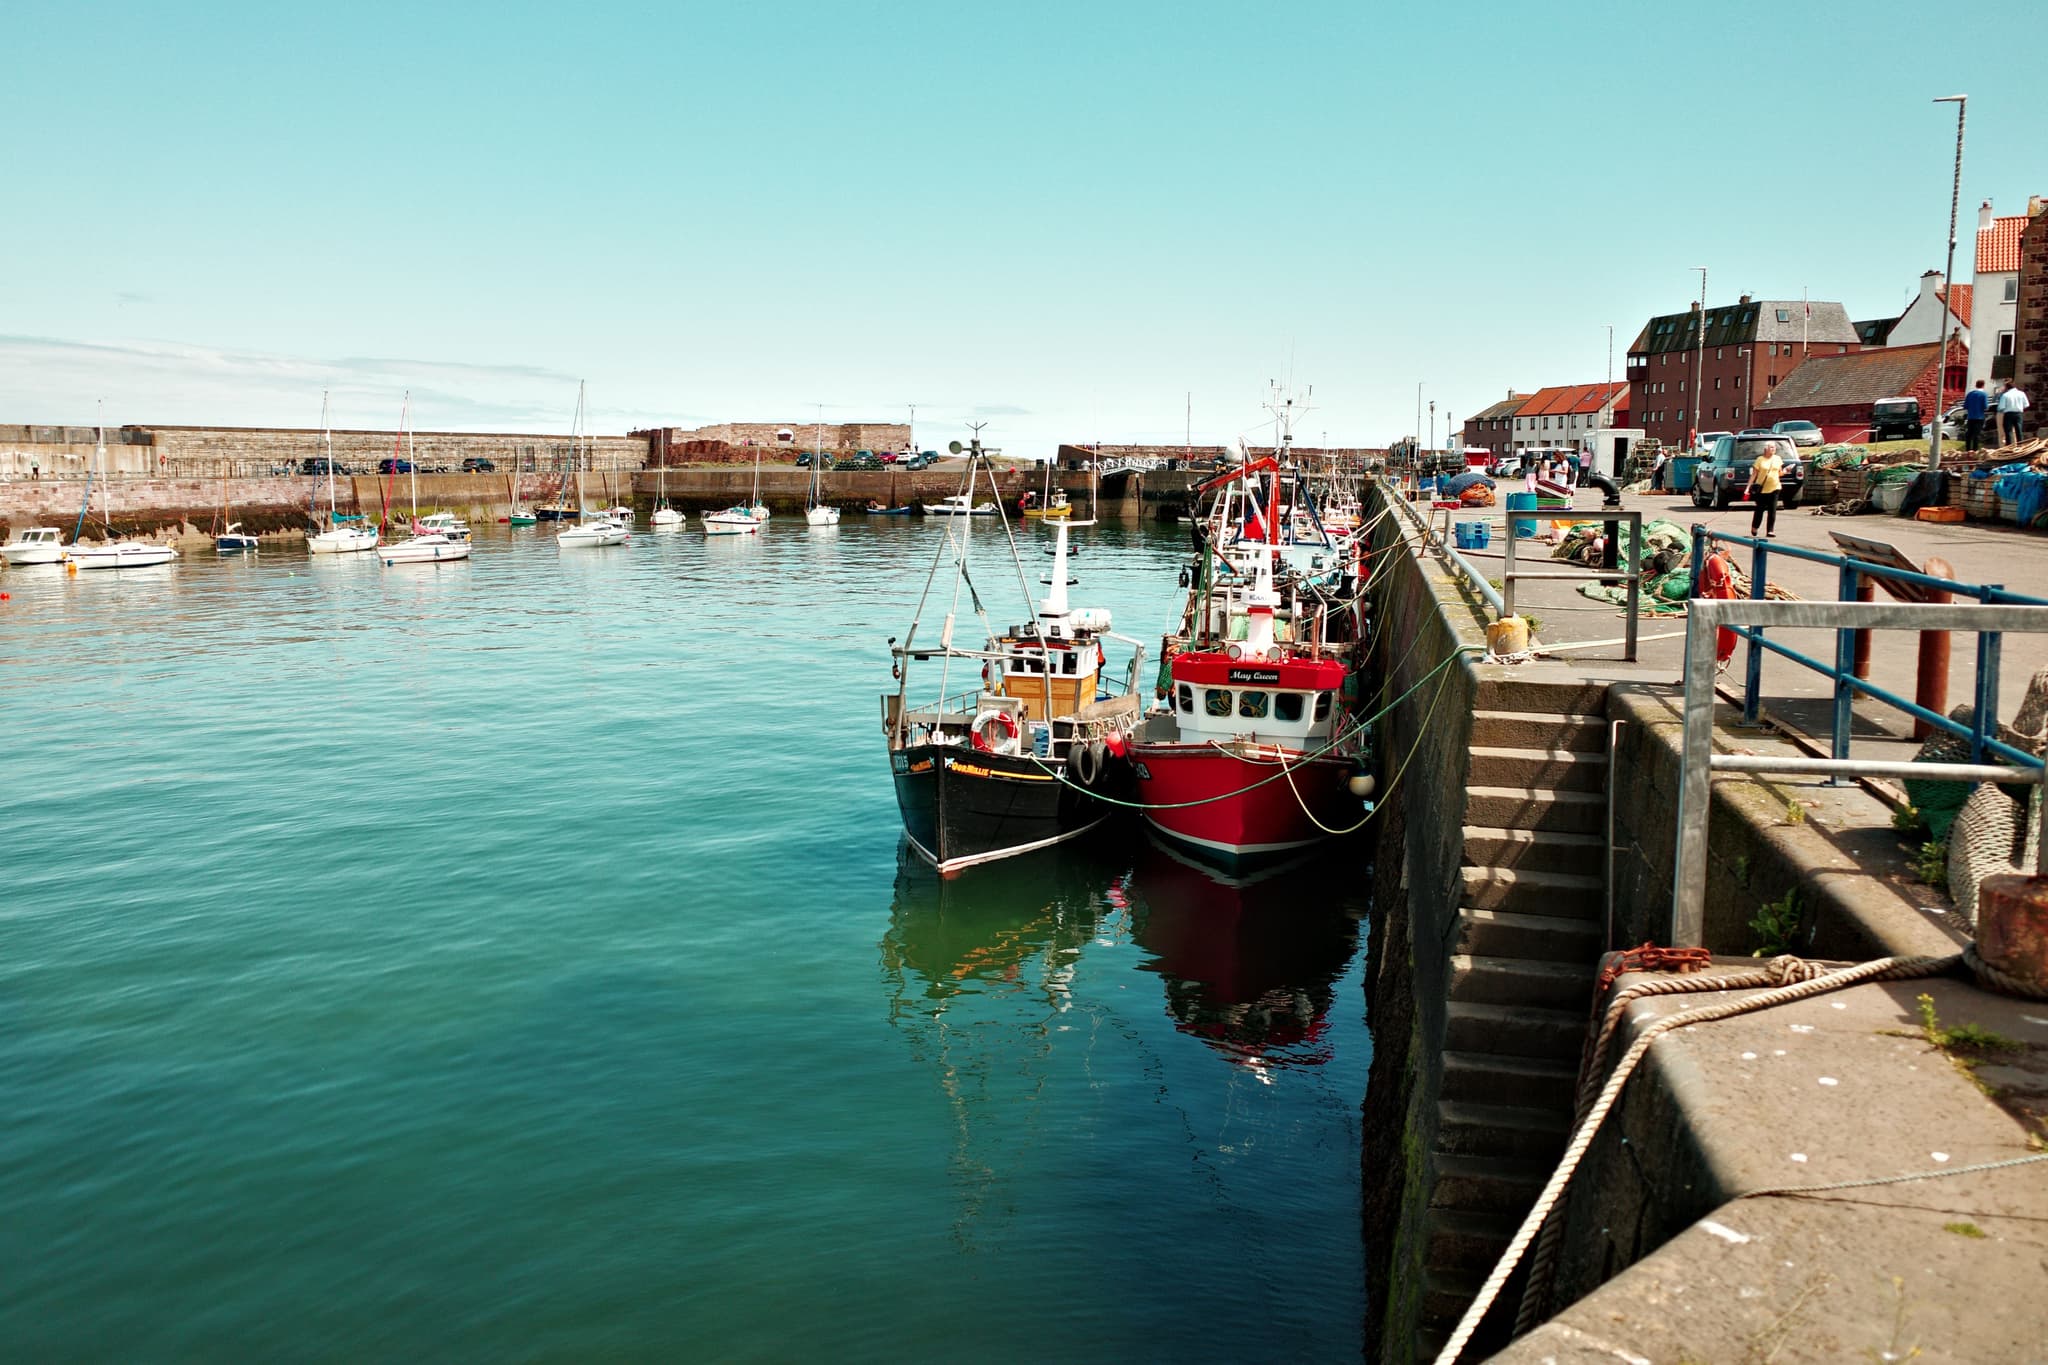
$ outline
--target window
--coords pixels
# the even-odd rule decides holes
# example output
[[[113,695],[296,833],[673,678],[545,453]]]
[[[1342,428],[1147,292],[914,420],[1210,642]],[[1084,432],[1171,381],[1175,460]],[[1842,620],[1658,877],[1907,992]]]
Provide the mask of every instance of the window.
[[[1846,354],[1846,345],[1841,345],[1837,344],[1837,354]]]
[[[1742,413],[1741,406],[1737,406],[1732,409],[1732,417],[1737,420],[1741,419]]]
[[[1713,415],[1714,419],[1719,420],[1721,415],[1721,410],[1719,406],[1716,406],[1713,410]]]
[[[1274,710],[1275,718],[1281,722],[1294,723],[1301,721],[1304,708],[1304,696],[1297,692],[1282,692],[1275,695]]]
[[[1078,656],[1074,651],[1069,650],[1064,652],[1063,672],[1068,675],[1073,675],[1077,672]]]
[[[1676,421],[1683,423],[1686,417],[1685,409],[1679,409],[1676,413]]]
[[[1678,386],[1678,390],[1682,393],[1686,391],[1686,381],[1681,379]]]
[[[1668,363],[1668,355],[1664,355],[1660,354],[1659,359],[1660,368]]]
[[[1716,390],[1720,390],[1723,385],[1723,381],[1721,377],[1717,376],[1714,382],[1714,386]]]
[[[2001,356],[2011,356],[2015,354],[2015,334],[2012,330],[1998,332],[1995,354]]]
[[[1725,348],[1716,347],[1716,359],[1720,360],[1725,358]]]
[[[1193,688],[1188,684],[1182,683],[1177,686],[1179,709],[1186,714],[1193,714],[1194,709]]]
[[[1257,719],[1265,718],[1268,711],[1268,693],[1258,690],[1246,690],[1239,695],[1238,713],[1242,718]]]
[[[1226,717],[1231,714],[1233,701],[1231,692],[1226,689],[1209,688],[1205,690],[1205,710],[1207,715],[1213,717]]]
[[[1743,377],[1739,374],[1734,377],[1733,384],[1734,388],[1739,389],[1742,387]]]
[[[1328,718],[1332,705],[1332,693],[1327,691],[1318,692],[1314,712],[1314,718],[1318,723]]]
[[[1789,323],[1790,319],[1790,314],[1788,309],[1778,309],[1776,312],[1776,318],[1779,323]]]
[[[2003,281],[2003,302],[2016,302],[2018,293],[2017,286],[2017,276]]]

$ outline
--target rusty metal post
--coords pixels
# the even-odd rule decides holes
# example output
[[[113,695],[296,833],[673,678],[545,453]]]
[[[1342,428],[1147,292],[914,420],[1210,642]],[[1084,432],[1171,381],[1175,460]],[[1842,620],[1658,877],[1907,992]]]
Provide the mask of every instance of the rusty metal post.
[[[1916,704],[1938,714],[1946,715],[1950,666],[1950,631],[1920,631],[1915,697]],[[1922,568],[1929,576],[1952,579],[1955,571],[1947,561],[1938,557],[1930,557]],[[1933,734],[1935,727],[1924,721],[1915,719],[1912,738],[1918,742]],[[1949,603],[1953,595],[1944,590],[1929,590],[1925,600],[1931,603]]]
[[[1870,674],[1872,632],[1868,629],[1851,632],[1853,639],[1853,676],[1868,681]],[[1875,601],[1876,583],[1869,575],[1860,575],[1854,600],[1861,602]]]

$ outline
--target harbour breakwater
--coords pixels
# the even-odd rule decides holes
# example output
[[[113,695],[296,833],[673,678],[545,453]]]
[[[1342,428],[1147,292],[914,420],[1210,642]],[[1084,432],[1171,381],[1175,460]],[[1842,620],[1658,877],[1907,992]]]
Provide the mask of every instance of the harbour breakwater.
[[[93,541],[109,534],[104,511],[111,491],[113,535],[174,543],[205,538],[220,518],[221,507],[246,530],[265,537],[303,537],[313,508],[326,508],[329,484],[325,477],[290,475],[229,478],[120,477],[96,483],[80,537]],[[375,516],[385,506],[409,512],[415,493],[420,511],[446,510],[480,523],[506,516],[515,490],[512,475],[497,473],[347,476],[334,480],[334,499],[342,512]],[[751,468],[720,467],[590,471],[583,476],[583,500],[592,507],[626,502],[644,515],[660,498],[685,511],[711,511],[748,500],[757,485]],[[1171,520],[1184,512],[1196,474],[1136,471],[1101,478],[1088,470],[1055,475],[1051,486],[1069,497],[1077,518],[1093,514],[1110,521]],[[851,512],[877,501],[891,507],[936,503],[961,491],[960,469],[945,464],[925,470],[824,471],[818,481],[823,500]],[[43,478],[0,480],[0,539],[33,525],[58,526],[69,537],[86,494],[85,479]],[[813,486],[810,471],[778,465],[759,471],[759,495],[775,512],[801,512]],[[1012,508],[1026,494],[1044,491],[1044,475],[1025,466],[993,474],[1003,501]],[[528,472],[516,481],[522,502],[533,503],[542,491],[538,477]],[[977,482],[976,502],[989,499],[987,480]]]

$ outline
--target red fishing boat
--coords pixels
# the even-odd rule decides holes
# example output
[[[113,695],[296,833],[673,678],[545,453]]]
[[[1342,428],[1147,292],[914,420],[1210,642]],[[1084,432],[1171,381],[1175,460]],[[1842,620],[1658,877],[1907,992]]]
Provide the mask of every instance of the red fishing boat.
[[[1360,575],[1349,559],[1337,573],[1312,576],[1287,565],[1279,533],[1285,521],[1285,478],[1278,462],[1266,458],[1226,475],[1202,534],[1180,631],[1165,638],[1160,701],[1147,713],[1128,754],[1146,821],[1162,834],[1226,862],[1286,853],[1358,827],[1371,780],[1363,775],[1365,737],[1346,703],[1363,633]],[[1253,475],[1267,475],[1263,501]]]

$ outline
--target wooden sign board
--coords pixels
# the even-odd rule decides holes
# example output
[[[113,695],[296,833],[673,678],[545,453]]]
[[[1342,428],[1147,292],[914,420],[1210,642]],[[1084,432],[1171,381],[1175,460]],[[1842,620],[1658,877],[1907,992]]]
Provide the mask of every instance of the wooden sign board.
[[[1894,545],[1844,532],[1830,531],[1830,536],[1845,555],[1851,558],[1914,573],[1926,573],[1925,569],[1912,561]],[[1901,582],[1880,576],[1873,576],[1874,581],[1896,600],[1912,603],[1928,603],[1934,600],[1930,591],[1920,585]]]

